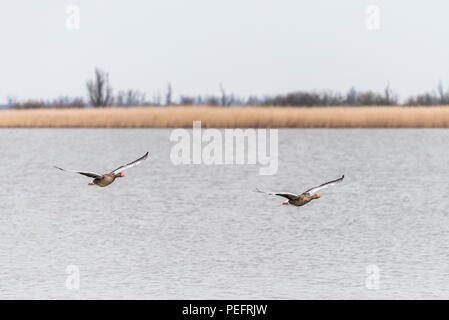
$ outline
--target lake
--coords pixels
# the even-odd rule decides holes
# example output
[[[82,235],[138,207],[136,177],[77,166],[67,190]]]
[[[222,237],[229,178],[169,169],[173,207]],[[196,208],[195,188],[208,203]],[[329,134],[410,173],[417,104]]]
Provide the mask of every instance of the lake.
[[[259,175],[259,165],[174,165],[170,159],[170,151],[174,144],[170,139],[171,129],[1,129],[0,229],[0,298],[10,299],[350,299],[449,298],[449,210],[447,169],[449,162],[449,129],[279,129],[279,163],[277,175]],[[300,192],[342,175],[346,176],[342,183],[320,192],[322,197],[302,207],[282,206],[283,198],[252,192],[261,185],[269,190]],[[126,176],[105,188],[88,186],[90,178],[56,170],[54,165],[70,169],[106,172],[142,156],[147,151],[151,152],[148,161],[126,171]],[[79,280],[79,289],[66,284],[74,276]]]

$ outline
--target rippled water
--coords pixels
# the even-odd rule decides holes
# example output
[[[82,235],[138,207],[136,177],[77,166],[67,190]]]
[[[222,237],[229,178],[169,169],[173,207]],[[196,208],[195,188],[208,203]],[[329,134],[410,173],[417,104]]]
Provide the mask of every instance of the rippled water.
[[[171,130],[161,129],[47,129],[2,129],[0,133],[2,175],[0,179],[0,298],[105,298],[160,299],[294,298],[353,298],[360,299],[383,298],[449,298],[449,207],[447,170],[449,158],[449,130],[279,130],[279,170],[275,176],[260,176],[255,165],[223,166],[188,165],[174,166],[169,160]],[[145,163],[126,172],[126,177],[106,188],[88,187],[89,178],[56,170],[53,165],[76,169],[103,171],[131,161],[148,150],[151,156]],[[257,185],[280,191],[300,192],[345,173],[344,183],[321,192],[322,198],[300,208],[280,205],[284,199],[251,192]],[[76,265],[80,272],[80,290],[66,289],[66,267]],[[379,271],[379,289],[365,283],[371,279],[377,267]]]

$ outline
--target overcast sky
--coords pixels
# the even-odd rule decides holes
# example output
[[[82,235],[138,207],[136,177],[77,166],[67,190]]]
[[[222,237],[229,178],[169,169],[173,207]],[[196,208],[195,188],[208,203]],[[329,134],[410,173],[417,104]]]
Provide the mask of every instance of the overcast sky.
[[[4,103],[8,95],[16,96],[20,100],[31,98],[53,99],[61,95],[86,96],[85,81],[92,76],[95,65],[108,71],[115,91],[131,88],[146,92],[148,97],[159,90],[164,93],[167,81],[172,83],[175,98],[180,94],[219,94],[219,82],[229,91],[238,95],[283,93],[295,90],[326,89],[343,92],[353,86],[359,89],[383,90],[388,82],[401,97],[434,89],[440,80],[449,88],[449,43],[447,39],[449,28],[449,2],[433,0],[425,1],[396,0],[392,1],[336,0],[305,1],[291,0],[189,0],[113,1],[109,0],[33,1],[3,1],[0,5],[0,103]],[[79,29],[67,29],[67,20],[73,25],[72,15],[66,11],[69,5],[76,5],[80,9]],[[379,20],[368,8],[372,4],[379,8]]]

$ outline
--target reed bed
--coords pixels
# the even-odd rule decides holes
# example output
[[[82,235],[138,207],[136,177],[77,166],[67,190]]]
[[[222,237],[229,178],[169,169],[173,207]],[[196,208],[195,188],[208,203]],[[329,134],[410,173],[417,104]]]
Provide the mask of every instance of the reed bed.
[[[109,108],[65,109],[4,110],[0,111],[0,128],[169,128],[192,127],[192,121],[201,119],[203,127],[227,128],[372,128],[449,128],[449,107],[444,106],[438,107],[315,107],[309,108],[287,107],[236,107],[172,106],[170,107],[143,107]]]

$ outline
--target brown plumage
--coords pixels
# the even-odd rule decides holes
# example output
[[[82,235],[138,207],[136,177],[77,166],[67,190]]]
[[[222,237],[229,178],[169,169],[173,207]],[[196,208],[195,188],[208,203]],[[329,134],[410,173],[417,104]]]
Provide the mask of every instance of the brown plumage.
[[[67,171],[77,173],[88,177],[95,178],[87,185],[96,185],[101,187],[105,187],[113,183],[116,178],[124,177],[123,171],[136,165],[147,159],[148,155],[148,151],[144,156],[134,161],[123,166],[121,166],[114,170],[109,173],[104,174],[100,174],[92,172],[69,170],[63,169],[59,167],[54,167],[63,171]]]
[[[296,194],[285,192],[267,192],[256,189],[256,192],[266,193],[266,194],[279,196],[289,199],[281,204],[285,205],[302,206],[308,203],[313,200],[321,197],[317,192],[332,185],[336,184],[340,182],[344,179],[344,175],[338,179],[334,180],[322,184],[316,187],[310,189],[306,191],[301,194]]]
[[[124,174],[122,173],[115,174],[111,173],[107,173],[109,174],[105,174],[100,177],[95,178],[89,185],[96,185],[102,187],[108,186],[110,184],[114,182],[116,178],[120,177],[124,177]]]

